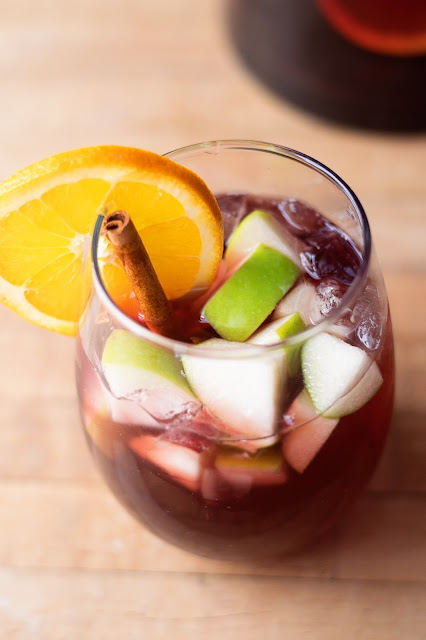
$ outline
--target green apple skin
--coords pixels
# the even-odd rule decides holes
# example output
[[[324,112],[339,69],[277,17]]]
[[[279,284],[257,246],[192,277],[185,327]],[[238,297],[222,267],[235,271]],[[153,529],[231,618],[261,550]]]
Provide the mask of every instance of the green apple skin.
[[[150,343],[124,330],[119,329],[112,332],[106,342],[102,358],[102,367],[111,391],[118,397],[127,397],[139,389],[162,391],[178,392],[181,397],[188,396],[188,400],[195,400],[182,372],[180,361],[175,356],[156,345]]]
[[[296,334],[304,330],[305,324],[299,312],[295,312],[295,313],[287,317],[283,323],[277,328],[277,333],[280,339],[283,340]]]
[[[252,344],[264,345],[277,344],[289,337],[298,333],[304,329],[305,325],[299,313],[297,312],[293,314],[285,317],[279,318],[267,324],[254,333],[247,341]]]
[[[273,310],[277,303],[293,285],[299,274],[299,268],[288,258],[277,250],[260,243],[252,254],[233,274],[212,297],[204,307],[203,314],[210,324],[222,338],[232,341],[243,342],[252,335]]]
[[[296,312],[289,316],[280,318],[271,322],[267,325],[256,332],[249,338],[248,342],[261,345],[274,344],[283,341],[289,337],[301,332],[306,328],[300,313]],[[285,345],[284,350],[288,366],[288,371],[291,376],[295,376],[300,370],[301,364],[300,360],[301,344]]]
[[[306,326],[299,312],[297,312],[287,318],[285,322],[276,330],[281,340],[285,340],[287,338],[297,334],[304,330]],[[301,366],[301,351],[302,343],[284,346],[284,350],[287,358],[289,373],[292,376],[296,376],[300,370]]]
[[[288,257],[296,264],[300,264],[300,257],[294,245],[296,240],[289,234],[285,230],[269,211],[255,210],[245,217],[235,229],[230,238],[224,256],[228,268],[232,268],[250,255],[260,242],[279,251]]]
[[[302,278],[291,290],[277,305],[272,315],[272,321],[282,317],[286,317],[298,311],[306,325],[315,325],[322,321],[325,317],[321,312],[321,303],[317,293],[316,286],[308,280]],[[334,324],[328,327],[327,332],[344,339],[348,337],[352,328],[343,324]]]
[[[238,480],[248,479],[248,486],[264,486],[283,485],[288,479],[288,469],[283,459],[282,452],[275,447],[271,447],[258,451],[255,456],[249,456],[236,450],[220,451],[217,456],[214,463],[215,468],[222,478],[232,483]]]
[[[316,292],[316,287],[312,282],[305,280],[301,280],[277,305],[272,316],[273,320],[283,317],[286,317],[298,311],[306,325],[316,324],[323,319],[320,309],[319,301]]]
[[[317,411],[327,418],[340,418],[353,413],[366,404],[378,391],[383,381],[380,369],[365,351],[344,341],[333,335],[323,332],[311,338],[303,345],[301,354],[303,375],[306,387]]]

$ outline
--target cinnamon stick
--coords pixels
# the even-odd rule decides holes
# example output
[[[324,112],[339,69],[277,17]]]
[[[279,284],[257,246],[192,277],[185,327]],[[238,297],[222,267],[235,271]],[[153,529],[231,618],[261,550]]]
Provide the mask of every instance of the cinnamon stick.
[[[104,226],[107,236],[123,266],[139,305],[141,312],[148,327],[153,331],[168,337],[179,339],[179,333],[174,315],[143,243],[128,213],[122,209],[112,213],[105,217]]]

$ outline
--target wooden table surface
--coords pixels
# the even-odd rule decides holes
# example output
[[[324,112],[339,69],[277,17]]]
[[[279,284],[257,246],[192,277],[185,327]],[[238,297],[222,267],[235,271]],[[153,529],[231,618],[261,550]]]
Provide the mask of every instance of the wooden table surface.
[[[30,326],[6,309],[0,308],[0,638],[13,640],[112,639],[216,639],[415,640],[426,637],[425,598],[425,507],[426,478],[422,464],[426,447],[426,137],[366,133],[333,126],[296,109],[272,95],[241,64],[228,40],[222,0],[73,0],[2,0],[0,4],[1,178],[38,159],[69,148],[104,143],[139,146],[160,152],[202,140],[239,137],[272,141],[305,151],[335,169],[353,186],[367,210],[386,279],[394,321],[397,364],[396,409],[384,458],[368,490],[333,535],[326,541],[302,555],[277,564],[254,566],[209,561],[170,547],[137,525],[108,492],[93,466],[80,430],[75,398],[73,362],[74,341]]]

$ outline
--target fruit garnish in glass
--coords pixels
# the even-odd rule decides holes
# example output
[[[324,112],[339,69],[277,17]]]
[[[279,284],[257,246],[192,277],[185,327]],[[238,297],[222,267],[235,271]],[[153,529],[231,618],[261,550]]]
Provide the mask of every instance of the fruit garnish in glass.
[[[199,554],[226,559],[253,559],[298,551],[329,529],[365,487],[381,455],[392,412],[394,380],[392,332],[386,293],[364,210],[354,192],[330,169],[301,153],[273,144],[248,141],[220,141],[197,144],[162,156],[131,148],[100,147],[69,152],[34,165],[4,182],[0,190],[0,294],[2,301],[36,324],[77,337],[77,385],[84,432],[94,458],[110,489],[124,506],[149,529],[171,543]]]

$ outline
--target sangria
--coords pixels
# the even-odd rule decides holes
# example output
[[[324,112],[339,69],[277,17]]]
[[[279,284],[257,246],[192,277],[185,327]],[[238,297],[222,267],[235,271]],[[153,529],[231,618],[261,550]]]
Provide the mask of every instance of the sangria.
[[[280,146],[260,142],[228,141],[195,145],[166,154],[173,161],[196,172],[213,191],[223,219],[224,241],[216,274],[208,290],[193,288],[189,295],[175,297],[170,304],[179,330],[179,340],[150,331],[138,312],[118,305],[103,277],[100,261],[107,241],[103,216],[98,217],[92,241],[92,293],[81,317],[77,349],[77,381],[83,424],[90,450],[109,487],[121,503],[149,529],[171,543],[198,554],[227,559],[253,559],[297,551],[329,529],[365,487],[381,455],[392,412],[394,377],[392,330],[385,288],[372,244],[367,217],[356,195],[335,173],[310,157]]]

